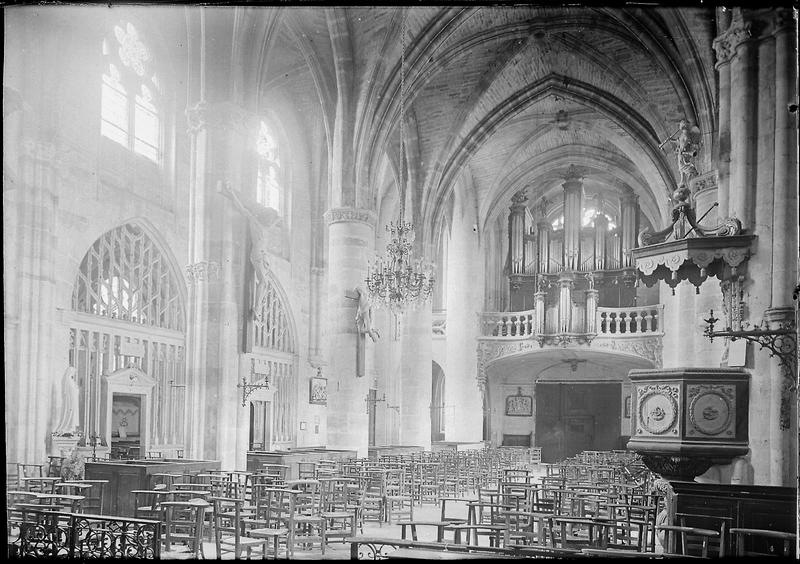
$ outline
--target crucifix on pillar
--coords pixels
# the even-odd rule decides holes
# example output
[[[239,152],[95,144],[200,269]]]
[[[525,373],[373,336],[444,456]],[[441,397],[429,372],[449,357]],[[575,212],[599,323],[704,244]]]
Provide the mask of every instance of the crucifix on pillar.
[[[356,372],[356,377],[363,377],[365,373],[365,336],[368,335],[375,343],[380,337],[378,331],[372,327],[371,306],[367,293],[360,287],[356,287],[354,291],[345,291],[345,298],[355,300],[357,300],[357,309],[355,319],[357,329]]]

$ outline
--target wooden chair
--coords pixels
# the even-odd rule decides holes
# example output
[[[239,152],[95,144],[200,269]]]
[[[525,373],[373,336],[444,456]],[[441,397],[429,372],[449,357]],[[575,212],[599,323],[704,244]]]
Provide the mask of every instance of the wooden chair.
[[[325,519],[325,542],[329,542],[331,538],[339,538],[343,541],[356,535],[357,509],[349,505],[349,488],[353,483],[352,479],[344,478],[320,478],[321,507],[320,516]]]
[[[797,538],[796,533],[759,529],[739,528],[731,528],[729,531],[735,542],[735,556],[764,556],[795,557],[795,549]]]
[[[384,472],[372,470],[366,470],[363,475],[363,491],[361,517],[361,522],[366,521],[376,521],[381,527],[386,518],[386,495]]]
[[[311,479],[317,478],[316,463],[312,462],[298,462],[298,479],[312,478]]]
[[[47,471],[46,475],[49,477],[61,477],[61,470],[64,458],[65,457],[59,456],[48,456],[48,460]]]
[[[319,480],[307,480],[295,486],[294,500],[295,512],[293,520],[294,528],[290,536],[292,544],[292,550],[310,550],[316,545],[320,546],[322,554],[325,555],[326,537],[326,520],[322,515],[323,506]]]
[[[396,520],[414,520],[414,502],[415,498],[413,492],[410,488],[416,487],[415,481],[406,479],[406,470],[402,468],[387,470],[384,475],[385,483],[385,496],[384,496],[386,515],[386,521],[391,524]]]
[[[692,556],[699,556],[703,558],[710,558],[710,548],[716,548],[716,555],[711,551],[711,556],[724,557],[725,547],[725,523],[723,522],[719,531],[694,527],[667,525],[660,525],[657,529],[665,531],[664,554],[669,555]]]
[[[209,499],[213,504],[213,521],[216,556],[219,560],[225,554],[232,554],[235,559],[245,558],[250,559],[253,555],[263,558],[266,552],[269,539],[248,537],[245,533],[245,518],[252,518],[252,514],[243,511],[245,499],[213,497]]]
[[[150,519],[162,521],[163,516],[160,502],[169,501],[169,492],[164,488],[149,490],[132,490],[131,493],[134,497],[134,518]]]
[[[256,504],[256,511],[255,518],[245,520],[248,536],[258,539],[264,539],[272,542],[272,557],[278,559],[282,541],[284,546],[284,557],[289,559],[294,557],[294,521],[296,492],[283,488],[278,488],[265,484],[255,484],[254,489],[254,497]]]
[[[190,555],[196,558],[205,557],[203,546],[203,535],[206,511],[210,507],[209,503],[201,499],[194,499],[187,501],[165,501],[160,504],[164,512],[164,532],[162,539],[165,551],[170,553],[173,549],[173,544],[180,544],[187,547]],[[168,557],[174,558],[175,554]]]

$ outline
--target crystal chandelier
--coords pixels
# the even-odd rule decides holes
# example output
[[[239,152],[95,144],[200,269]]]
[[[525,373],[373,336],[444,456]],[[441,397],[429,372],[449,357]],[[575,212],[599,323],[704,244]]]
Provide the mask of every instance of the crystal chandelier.
[[[390,222],[386,229],[390,234],[390,240],[387,246],[387,256],[378,258],[369,266],[366,281],[372,304],[389,309],[395,313],[399,313],[408,308],[414,308],[427,301],[433,291],[434,281],[431,265],[413,258],[414,231],[412,223],[404,221],[404,169],[405,165],[404,104],[405,76],[404,72],[405,54],[405,15],[403,15],[401,38],[402,42],[400,73],[401,77],[400,100],[400,149],[401,153],[400,166],[400,215],[398,223]]]

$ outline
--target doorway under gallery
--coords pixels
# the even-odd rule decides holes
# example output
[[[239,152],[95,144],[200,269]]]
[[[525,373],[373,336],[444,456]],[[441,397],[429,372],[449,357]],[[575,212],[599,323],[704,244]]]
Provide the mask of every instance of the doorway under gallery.
[[[621,424],[620,418],[621,404],[621,382],[610,382],[606,383],[537,383],[535,389],[536,412],[535,423],[535,444],[542,448],[542,461],[553,462],[563,460],[585,450],[612,450],[620,448]]]

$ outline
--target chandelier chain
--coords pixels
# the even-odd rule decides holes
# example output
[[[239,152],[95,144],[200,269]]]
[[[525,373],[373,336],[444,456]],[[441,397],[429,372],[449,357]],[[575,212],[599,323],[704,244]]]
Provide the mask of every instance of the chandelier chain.
[[[413,249],[415,236],[412,223],[404,221],[405,185],[404,169],[406,164],[405,143],[405,59],[406,37],[406,16],[403,10],[401,24],[400,93],[399,111],[400,119],[400,164],[398,193],[400,201],[400,218],[397,224],[390,222],[386,227],[389,237],[386,257],[376,257],[376,261],[368,267],[367,276],[365,280],[371,301],[375,306],[385,307],[397,314],[408,308],[416,308],[430,298],[434,284],[433,267],[421,259],[415,259]]]
[[[400,87],[400,183],[399,191],[400,195],[400,223],[404,218],[405,188],[404,179],[405,157],[404,105],[405,85],[405,60],[406,38],[406,16],[404,8],[401,7],[401,50],[400,73],[401,84]]]

